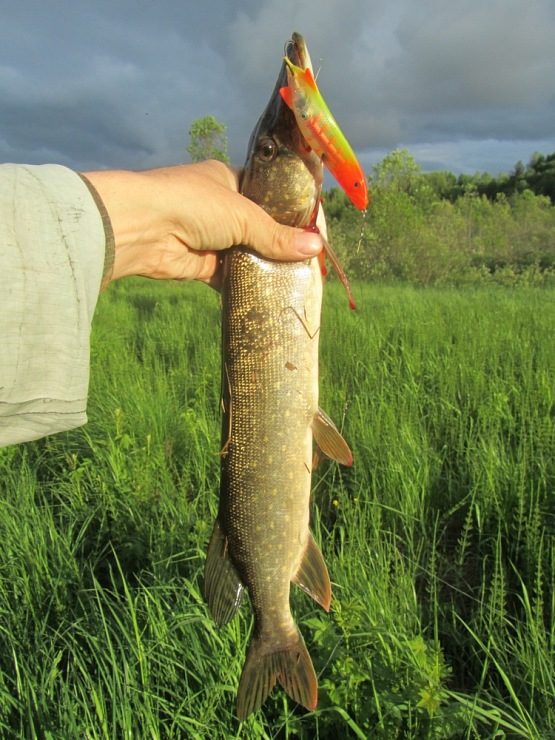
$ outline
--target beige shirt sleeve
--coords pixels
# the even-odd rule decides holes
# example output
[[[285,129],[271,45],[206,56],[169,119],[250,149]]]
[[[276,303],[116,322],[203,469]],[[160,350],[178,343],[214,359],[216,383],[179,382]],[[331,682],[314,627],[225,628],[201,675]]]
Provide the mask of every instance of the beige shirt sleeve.
[[[31,440],[78,426],[86,422],[86,407],[89,378],[89,347],[91,322],[109,255],[107,251],[107,234],[111,232],[106,214],[101,214],[94,192],[80,176],[71,170],[58,165],[37,166],[2,164],[0,168],[0,446]]]

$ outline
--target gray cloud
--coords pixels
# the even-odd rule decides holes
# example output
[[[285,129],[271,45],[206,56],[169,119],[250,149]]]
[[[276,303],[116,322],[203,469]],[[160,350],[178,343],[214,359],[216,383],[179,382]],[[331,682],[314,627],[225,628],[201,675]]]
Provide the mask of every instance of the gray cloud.
[[[431,0],[426,0],[418,6],[420,13],[424,11],[427,23],[423,26],[418,24],[419,14],[412,5],[398,26],[398,35],[402,51],[396,62],[393,72],[404,69],[404,95],[410,90],[415,94],[415,83],[421,94],[419,98],[426,107],[447,105],[455,107],[475,106],[534,105],[553,93],[552,81],[555,70],[555,56],[553,52],[553,19],[549,5],[541,0],[529,0],[526,4],[513,0],[495,0],[485,3],[480,0],[468,0],[464,3],[438,3]]]
[[[285,41],[293,29],[305,33],[324,96],[367,168],[394,146],[408,146],[426,165],[462,169],[504,169],[536,150],[555,151],[555,8],[551,0],[507,0],[413,1],[317,0],[210,0],[193,4],[167,0],[151,3],[126,0],[64,3],[22,0],[4,15],[0,29],[0,160],[60,162],[81,169],[101,167],[145,167],[186,160],[187,130],[194,119],[210,113],[227,123],[232,159],[242,162],[250,132],[273,87]]]

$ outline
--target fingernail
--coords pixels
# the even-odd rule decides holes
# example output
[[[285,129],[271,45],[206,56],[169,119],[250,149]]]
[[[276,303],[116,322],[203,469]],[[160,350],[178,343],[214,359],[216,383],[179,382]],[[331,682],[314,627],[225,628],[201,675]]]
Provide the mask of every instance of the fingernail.
[[[297,252],[304,257],[312,257],[320,253],[322,249],[322,241],[317,233],[306,231],[298,231],[295,236],[293,244]]]

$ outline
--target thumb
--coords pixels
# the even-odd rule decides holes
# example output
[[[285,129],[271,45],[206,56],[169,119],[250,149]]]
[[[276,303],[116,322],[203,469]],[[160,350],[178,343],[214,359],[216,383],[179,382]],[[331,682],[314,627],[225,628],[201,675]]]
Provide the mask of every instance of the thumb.
[[[256,210],[256,217],[249,218],[245,225],[244,243],[255,250],[264,257],[280,261],[299,261],[314,257],[322,251],[323,245],[319,234],[299,228],[283,225],[277,222],[260,207],[252,204]]]

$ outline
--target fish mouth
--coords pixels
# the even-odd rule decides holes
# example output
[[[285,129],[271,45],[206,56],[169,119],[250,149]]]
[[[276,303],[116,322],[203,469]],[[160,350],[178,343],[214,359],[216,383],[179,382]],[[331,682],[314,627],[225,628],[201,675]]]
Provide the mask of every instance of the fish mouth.
[[[249,151],[251,151],[253,143],[259,133],[263,129],[270,131],[285,129],[293,130],[297,128],[293,114],[284,102],[280,94],[280,89],[288,84],[287,64],[283,61],[270,99],[251,136],[249,143]],[[310,67],[312,72],[312,64],[305,40],[301,34],[293,31],[291,39],[285,43],[284,55],[294,64],[303,68]]]
[[[285,56],[294,64],[304,69],[308,67],[313,72],[310,56],[304,39],[302,35],[296,32],[292,32],[292,38],[286,43],[285,50]]]

